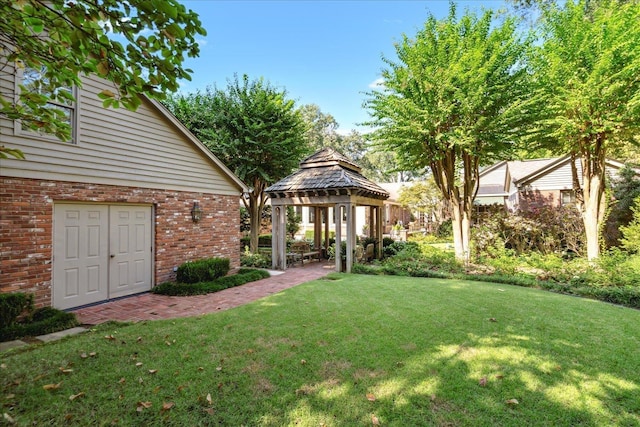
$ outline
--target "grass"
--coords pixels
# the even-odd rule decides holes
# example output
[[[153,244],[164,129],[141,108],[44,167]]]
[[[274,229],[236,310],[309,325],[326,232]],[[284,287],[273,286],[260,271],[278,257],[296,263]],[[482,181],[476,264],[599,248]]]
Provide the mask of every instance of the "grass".
[[[640,425],[640,311],[532,289],[470,281],[331,274],[330,279],[310,282],[233,310],[193,318],[126,325],[109,323],[81,336],[0,355],[0,383],[3,412],[19,425],[250,425],[273,426],[436,425],[459,426]]]

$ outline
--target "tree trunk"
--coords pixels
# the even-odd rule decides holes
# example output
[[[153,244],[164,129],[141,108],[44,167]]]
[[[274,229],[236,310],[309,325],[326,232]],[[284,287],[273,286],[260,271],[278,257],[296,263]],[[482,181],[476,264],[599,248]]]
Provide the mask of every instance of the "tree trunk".
[[[261,223],[261,216],[264,206],[265,201],[264,188],[267,188],[263,182],[256,180],[254,183],[254,187],[252,191],[248,193],[249,197],[248,203],[243,199],[245,206],[249,212],[250,222],[250,251],[253,253],[258,253],[259,238]]]
[[[604,213],[606,209],[606,200],[604,196],[604,173],[599,173],[588,175],[584,171],[587,168],[583,168],[583,200],[584,200],[582,214],[585,229],[587,245],[587,256],[588,260],[593,260],[599,257],[600,251],[600,232],[604,219]],[[601,169],[604,171],[604,161]]]
[[[584,140],[580,146],[580,158],[582,169],[582,198],[578,205],[581,212],[585,228],[587,247],[587,260],[594,260],[600,256],[600,231],[605,218],[605,213],[607,205],[605,194],[606,160],[605,144],[606,137],[603,133],[588,137],[593,139]],[[575,178],[577,174],[574,158],[576,155],[572,155],[572,172]]]

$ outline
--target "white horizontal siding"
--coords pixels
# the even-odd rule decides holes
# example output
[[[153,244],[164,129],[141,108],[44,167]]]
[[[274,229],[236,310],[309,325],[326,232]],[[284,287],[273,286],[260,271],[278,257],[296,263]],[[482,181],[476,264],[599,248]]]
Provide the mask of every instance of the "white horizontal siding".
[[[548,190],[569,190],[573,189],[573,181],[572,177],[571,164],[570,160],[568,160],[556,168],[545,174],[541,175],[534,180],[530,181],[531,189],[543,191]],[[605,170],[607,175],[607,179],[616,179],[618,175],[618,168],[612,165],[606,165]],[[583,182],[582,175],[582,168],[580,160],[576,159],[576,164],[579,183],[582,187]]]
[[[145,100],[135,113],[124,109],[105,109],[95,94],[110,85],[94,78],[86,78],[79,93],[77,144],[72,144],[38,138],[26,134],[14,135],[13,122],[6,120],[0,122],[1,142],[6,146],[22,149],[27,158],[26,162],[13,159],[0,160],[1,175],[89,183],[212,193],[230,195],[239,194],[241,190],[236,183],[185,135],[159,112],[153,104]],[[14,88],[13,77],[4,75],[0,79],[3,94]]]

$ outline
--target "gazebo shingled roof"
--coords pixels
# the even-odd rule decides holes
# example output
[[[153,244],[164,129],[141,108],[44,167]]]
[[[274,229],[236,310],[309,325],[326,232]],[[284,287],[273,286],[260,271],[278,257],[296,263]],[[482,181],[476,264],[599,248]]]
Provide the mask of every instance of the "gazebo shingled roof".
[[[332,148],[325,147],[302,161],[300,165],[300,169],[267,188],[265,192],[274,198],[283,197],[289,197],[293,195],[309,194],[324,195],[355,194],[376,199],[385,199],[389,198],[389,193],[378,185],[364,177],[359,166]]]

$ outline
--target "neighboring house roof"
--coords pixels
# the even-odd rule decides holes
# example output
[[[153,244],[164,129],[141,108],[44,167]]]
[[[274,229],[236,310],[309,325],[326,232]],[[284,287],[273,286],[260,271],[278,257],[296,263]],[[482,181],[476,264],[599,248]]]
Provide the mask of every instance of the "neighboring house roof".
[[[227,177],[239,187],[243,193],[249,191],[248,187],[218,158],[181,122],[163,105],[159,102],[144,95],[142,95],[152,104],[157,108],[160,113],[183,133],[195,146],[195,147],[201,151],[218,166]]]
[[[403,189],[404,188],[409,186],[413,183],[401,182],[393,182],[391,183],[378,183],[378,185],[389,193],[389,201],[397,202]]]
[[[476,204],[487,204],[498,203],[516,193],[519,188],[532,186],[547,190],[572,189],[572,181],[570,169],[571,156],[562,156],[564,157],[513,161],[501,161],[482,170],[479,175],[480,179],[476,200]],[[623,167],[624,163],[610,159],[606,159],[606,166],[610,177],[615,175],[615,171]],[[580,163],[577,161],[578,171],[580,176]]]
[[[377,199],[385,199],[389,198],[389,193],[378,185],[364,177],[360,172],[360,167],[340,153],[329,147],[325,147],[302,161],[300,165],[300,169],[264,190],[271,195],[301,193],[317,193],[347,192]]]

